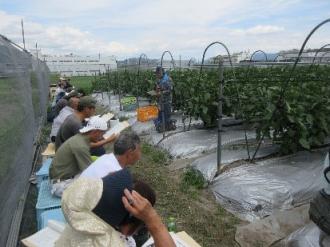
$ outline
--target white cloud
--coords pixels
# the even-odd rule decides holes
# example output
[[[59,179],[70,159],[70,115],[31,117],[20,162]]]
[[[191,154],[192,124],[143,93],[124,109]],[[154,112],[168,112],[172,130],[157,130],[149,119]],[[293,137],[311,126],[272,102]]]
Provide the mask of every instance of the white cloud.
[[[284,28],[282,27],[268,25],[262,26],[264,25],[257,25],[257,26],[247,29],[246,32],[248,34],[267,34],[279,32],[284,31]]]
[[[277,19],[273,17],[273,13],[287,13],[294,8],[298,8],[306,0],[278,0],[274,1],[266,0],[209,0],[199,1],[183,0],[179,2],[174,0],[135,0],[127,1],[111,0],[51,1],[32,0],[20,4],[20,14],[10,14],[0,11],[0,32],[16,42],[21,43],[20,19],[24,17],[26,40],[28,48],[34,47],[37,41],[43,52],[52,53],[68,53],[91,54],[104,53],[117,55],[121,58],[129,56],[138,56],[142,53],[146,53],[148,57],[159,58],[164,50],[170,50],[177,59],[179,55],[186,58],[193,56],[199,59],[206,46],[213,41],[220,41],[226,44],[231,52],[260,49],[272,52],[285,49],[298,48],[314,24],[310,24],[312,16],[306,16],[309,22],[301,23],[298,30],[295,25],[295,17]],[[314,35],[308,47],[318,47],[330,41],[329,32],[323,31],[323,35]],[[207,52],[212,56],[220,52],[224,54],[224,49],[216,47]],[[319,20],[313,20],[316,24],[323,19],[318,16]]]
[[[258,35],[271,34],[281,32],[285,30],[285,29],[286,28],[277,26],[271,25],[258,25],[244,30],[242,29],[238,29],[233,31],[233,34],[242,35]]]
[[[47,26],[31,21],[26,21],[24,24],[26,47],[29,49],[34,48],[36,43],[42,48],[42,52],[55,54],[58,53],[66,53],[97,54],[100,52],[117,55],[128,55],[137,51],[137,48],[127,46],[118,42],[112,42],[104,41],[94,36],[89,32],[80,30],[80,29],[68,26]],[[22,17],[15,15],[9,15],[2,11],[0,11],[0,33],[6,36],[13,41],[22,46],[21,21]]]
[[[118,42],[110,42],[104,41],[93,36],[91,33],[74,28],[65,26],[67,27],[52,27],[46,28],[44,37],[42,38],[50,44],[49,52],[54,53],[58,52],[59,46],[63,53],[64,52],[70,53],[91,54],[98,54],[99,52],[109,54],[119,55],[123,54],[128,55],[128,54],[136,51],[136,48],[127,46]],[[47,44],[42,45],[47,49]]]

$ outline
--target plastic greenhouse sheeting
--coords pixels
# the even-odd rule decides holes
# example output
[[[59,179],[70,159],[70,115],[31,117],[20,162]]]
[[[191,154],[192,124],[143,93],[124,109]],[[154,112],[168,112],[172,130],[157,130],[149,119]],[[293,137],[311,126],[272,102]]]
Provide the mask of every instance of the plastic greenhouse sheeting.
[[[309,208],[308,204],[288,210],[282,211],[275,211],[272,215],[245,225],[240,224],[236,229],[235,239],[240,247],[272,246],[272,244],[276,243],[281,240],[285,238],[290,234],[300,228],[304,226],[310,222],[308,212]]]
[[[203,176],[208,182],[212,181],[217,172],[217,152],[212,153],[207,155],[199,158],[192,162],[191,166],[195,169],[200,171]],[[221,163],[223,167],[227,166],[231,163],[240,160],[248,159],[248,153],[245,145],[241,145],[239,148],[233,149],[229,147],[224,147],[221,151]],[[279,147],[274,145],[261,146],[259,150],[256,155],[256,158],[260,158],[276,153],[279,149]],[[256,148],[250,148],[250,155],[252,156]]]
[[[5,246],[9,231],[11,222],[19,201],[28,182],[32,168],[33,150],[34,143],[37,130],[40,125],[42,117],[46,117],[49,87],[49,70],[45,63],[32,57],[32,55],[18,48],[11,42],[4,37],[0,36],[0,116],[1,114],[0,123],[0,217],[1,221],[0,228],[0,246]]]
[[[168,151],[172,157],[177,158],[191,158],[198,157],[206,153],[211,152],[215,150],[217,146],[217,129],[192,129],[194,130],[179,133],[169,136],[162,140],[162,133],[152,133],[146,140],[151,144],[155,146],[158,142],[160,147]],[[244,131],[240,129],[230,128],[225,128],[222,134],[222,145],[226,145],[235,143],[240,142],[245,139]],[[246,136],[250,139],[255,137],[255,131],[248,131]],[[159,143],[160,139],[162,141]]]
[[[274,245],[274,247],[326,247],[330,246],[330,236],[325,233],[316,225],[312,222],[311,222],[305,226],[301,228],[300,228],[292,233],[278,244]]]
[[[103,93],[94,93],[92,96],[97,100],[98,104],[104,107],[108,107],[108,110],[114,112],[114,113],[118,113],[120,111],[119,96],[117,95],[112,95],[109,93],[101,92]]]
[[[324,162],[327,150],[323,149],[311,152],[303,151],[293,155],[261,161],[254,164],[245,164],[241,166],[233,168],[219,175],[212,183],[211,188],[218,202],[231,212],[240,218],[251,221],[265,217],[272,214],[273,210],[282,210],[287,209],[307,203],[311,200],[316,192],[325,186],[323,176]]]
[[[141,135],[154,134],[158,135],[158,134],[155,129],[155,126],[153,120],[152,120],[145,122],[136,121],[138,120],[135,118],[132,125],[132,129],[138,134]],[[170,133],[181,132],[184,130],[184,124],[182,120],[182,114],[178,113],[173,113],[170,118],[176,120],[176,124],[177,130],[175,131],[166,132],[166,135]],[[192,119],[190,129],[192,129],[196,127],[197,126],[202,126],[202,124],[203,124],[201,120],[198,120]],[[187,131],[188,129],[189,121],[187,118],[185,121],[185,127]]]

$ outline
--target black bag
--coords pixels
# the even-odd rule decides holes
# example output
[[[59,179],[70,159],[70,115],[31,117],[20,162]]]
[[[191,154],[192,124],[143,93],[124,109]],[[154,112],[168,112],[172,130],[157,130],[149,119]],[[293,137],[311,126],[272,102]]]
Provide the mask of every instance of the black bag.
[[[310,204],[309,215],[311,220],[323,231],[329,235],[330,235],[330,195],[327,195],[323,189],[317,193],[316,197],[312,200]]]

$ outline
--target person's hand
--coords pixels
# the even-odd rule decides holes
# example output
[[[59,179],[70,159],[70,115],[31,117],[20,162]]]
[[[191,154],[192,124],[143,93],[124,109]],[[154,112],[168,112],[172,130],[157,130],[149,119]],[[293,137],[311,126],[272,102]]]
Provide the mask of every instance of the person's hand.
[[[157,213],[156,212],[148,200],[140,195],[139,193],[133,190],[132,193],[127,189],[125,189],[124,192],[125,196],[122,197],[122,200],[125,207],[127,211],[128,211],[134,216],[139,219],[143,221],[147,224],[148,222],[152,221],[154,217],[158,217]]]
[[[122,200],[127,211],[129,211],[132,215],[141,220],[145,223],[154,240],[154,245],[157,247],[174,247],[176,246],[173,240],[165,226],[162,222],[160,217],[152,206],[149,201],[140,195],[140,194],[133,190],[131,194],[129,190],[125,189],[124,192],[125,196],[122,197]]]
[[[113,141],[117,138],[117,134],[112,134],[111,136],[105,139],[106,143],[112,142]]]

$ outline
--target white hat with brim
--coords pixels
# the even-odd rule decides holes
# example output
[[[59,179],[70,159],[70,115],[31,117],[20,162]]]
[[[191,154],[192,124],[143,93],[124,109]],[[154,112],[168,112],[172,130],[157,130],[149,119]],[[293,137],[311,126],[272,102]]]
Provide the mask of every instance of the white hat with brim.
[[[102,118],[98,116],[94,116],[90,118],[86,126],[80,129],[80,133],[86,133],[93,130],[97,130],[106,131],[108,129],[107,122]]]

